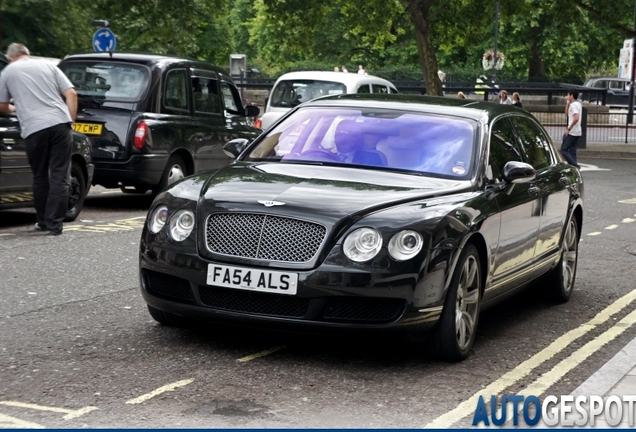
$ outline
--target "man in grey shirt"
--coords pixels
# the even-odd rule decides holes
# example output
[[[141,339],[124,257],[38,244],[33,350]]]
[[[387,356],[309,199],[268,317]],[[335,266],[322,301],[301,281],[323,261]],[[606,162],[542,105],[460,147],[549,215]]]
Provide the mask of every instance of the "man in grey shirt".
[[[33,190],[37,221],[35,229],[39,231],[47,231],[54,236],[62,233],[64,217],[67,211],[69,190],[69,175],[72,147],[72,126],[77,112],[77,95],[72,84],[60,69],[48,63],[30,58],[28,49],[23,44],[11,43],[6,54],[10,62],[0,76],[0,113],[16,113],[21,127],[21,134],[25,141],[28,160],[33,174]]]

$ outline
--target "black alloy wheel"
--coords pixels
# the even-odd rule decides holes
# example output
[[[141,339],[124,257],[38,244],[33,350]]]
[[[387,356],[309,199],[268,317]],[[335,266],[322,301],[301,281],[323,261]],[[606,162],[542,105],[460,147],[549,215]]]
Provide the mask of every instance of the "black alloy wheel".
[[[83,207],[83,205],[87,192],[87,187],[83,170],[79,163],[72,161],[71,164],[68,209],[64,219],[65,222],[70,222],[75,220],[79,215]]]

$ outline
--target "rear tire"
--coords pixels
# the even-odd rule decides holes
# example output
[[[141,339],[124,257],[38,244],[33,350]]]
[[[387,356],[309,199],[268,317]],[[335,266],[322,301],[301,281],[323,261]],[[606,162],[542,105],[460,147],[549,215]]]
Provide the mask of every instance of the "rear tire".
[[[177,155],[170,156],[170,158],[165,168],[159,184],[153,188],[153,194],[156,195],[158,194],[169,185],[189,175],[186,164],[181,156]]]
[[[474,342],[478,323],[480,308],[481,287],[482,286],[480,260],[477,248],[469,243],[463,250],[457,263],[445,301],[441,317],[433,331],[431,339],[433,351],[437,357],[447,361],[455,362],[467,359]]]
[[[87,187],[83,170],[81,166],[76,161],[71,161],[70,180],[68,209],[64,219],[65,222],[70,222],[75,220],[79,215],[83,207],[83,205],[87,192]]]
[[[551,272],[547,278],[547,286],[554,301],[564,303],[568,301],[572,293],[575,280],[578,258],[579,229],[577,219],[572,215],[565,230],[562,247],[562,255],[558,265]]]
[[[172,327],[187,327],[192,326],[193,320],[177,315],[164,311],[157,309],[149,305],[147,305],[148,310],[153,319],[162,325]]]

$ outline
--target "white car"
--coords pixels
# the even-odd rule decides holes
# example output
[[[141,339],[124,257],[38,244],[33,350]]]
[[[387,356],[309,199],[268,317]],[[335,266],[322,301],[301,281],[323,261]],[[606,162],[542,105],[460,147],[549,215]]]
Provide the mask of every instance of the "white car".
[[[302,72],[293,72],[282,75],[276,82],[266,102],[264,113],[255,123],[256,128],[266,129],[292,108],[302,103],[321,96],[341,94],[360,93],[398,93],[396,87],[388,80],[371,75],[365,75],[349,73],[322,71],[304,71]]]

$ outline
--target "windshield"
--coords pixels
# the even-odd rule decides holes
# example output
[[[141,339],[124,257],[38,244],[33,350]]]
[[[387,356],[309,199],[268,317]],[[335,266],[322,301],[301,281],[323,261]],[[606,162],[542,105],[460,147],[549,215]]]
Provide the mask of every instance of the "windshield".
[[[297,111],[272,130],[253,148],[246,160],[251,161],[271,161],[300,163],[315,162],[337,165],[348,165],[367,166],[384,169],[416,172],[464,179],[469,177],[475,139],[476,123],[465,119],[393,110],[353,109],[336,109],[308,107]]]
[[[140,100],[148,86],[149,78],[149,71],[143,66],[125,63],[103,62],[63,62],[59,66],[72,83],[80,96],[88,96],[107,101],[136,102]]]
[[[285,80],[279,82],[272,94],[270,104],[274,107],[283,107],[287,108],[296,106],[303,102],[322,96],[329,95],[346,94],[346,86],[341,83],[328,81],[308,80]]]

